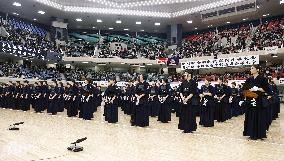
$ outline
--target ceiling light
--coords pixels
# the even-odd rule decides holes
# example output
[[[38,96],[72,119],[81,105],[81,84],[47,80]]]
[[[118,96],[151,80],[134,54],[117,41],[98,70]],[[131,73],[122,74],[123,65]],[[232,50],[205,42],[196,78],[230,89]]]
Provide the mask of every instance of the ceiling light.
[[[44,13],[45,15],[45,12],[40,10],[39,12],[38,10],[38,13],[43,15]]]
[[[113,30],[115,28],[109,28],[109,30]]]
[[[77,18],[76,21],[78,22],[82,22],[82,19],[81,18]]]
[[[137,22],[135,23],[137,24],[141,24],[141,22],[139,21]]]
[[[190,21],[188,21],[186,22],[190,24],[194,22],[192,20],[188,20]]]
[[[101,19],[97,19],[97,23],[102,23],[102,20]]]
[[[19,7],[21,6],[21,3],[15,2],[14,1],[13,5]]]
[[[121,20],[117,20],[116,23],[119,24],[123,22]]]
[[[155,25],[155,26],[159,26],[161,24],[156,22]]]
[[[130,29],[124,29],[124,31],[128,31]]]

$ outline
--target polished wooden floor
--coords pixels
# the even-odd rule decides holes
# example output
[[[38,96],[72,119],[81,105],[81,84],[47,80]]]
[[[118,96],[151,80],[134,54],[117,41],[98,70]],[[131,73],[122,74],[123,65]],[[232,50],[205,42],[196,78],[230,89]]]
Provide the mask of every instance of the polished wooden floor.
[[[166,124],[158,123],[156,118],[151,118],[149,128],[145,128],[131,127],[129,121],[130,117],[120,112],[118,124],[109,124],[104,122],[101,109],[95,113],[95,120],[87,121],[76,118],[70,118],[66,117],[66,113],[60,113],[54,116],[45,113],[37,114],[31,111],[26,112],[20,111],[14,111],[7,109],[0,109],[0,161],[36,161],[41,160],[64,161],[200,161],[284,161],[284,112],[281,113],[279,119],[273,122],[268,133],[268,138],[263,141],[252,141],[242,136],[244,116],[237,117],[224,123],[215,123],[215,127],[209,128],[198,126],[198,130],[192,134],[185,134],[177,129],[178,119],[173,115],[171,123]],[[70,143],[81,137],[88,137],[86,141],[80,144],[84,147],[84,151],[79,153],[72,153],[66,150]],[[20,126],[20,131],[7,131],[8,124],[23,121],[26,122]],[[283,104],[280,108],[284,108]]]

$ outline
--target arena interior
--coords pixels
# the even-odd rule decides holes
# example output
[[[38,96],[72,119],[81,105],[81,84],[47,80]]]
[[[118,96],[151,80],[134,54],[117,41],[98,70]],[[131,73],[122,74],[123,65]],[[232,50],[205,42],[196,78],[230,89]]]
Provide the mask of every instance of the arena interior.
[[[0,0],[0,161],[178,161],[284,161],[284,116],[283,109],[284,79],[284,0]]]

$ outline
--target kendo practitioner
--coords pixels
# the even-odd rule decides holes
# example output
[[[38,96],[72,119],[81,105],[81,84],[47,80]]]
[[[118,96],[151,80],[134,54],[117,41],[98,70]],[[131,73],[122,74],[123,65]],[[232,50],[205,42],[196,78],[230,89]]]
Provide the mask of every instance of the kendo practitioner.
[[[65,92],[64,89],[63,84],[62,82],[58,82],[58,85],[56,89],[57,89],[58,97],[57,95],[58,107],[58,112],[63,112],[64,110],[64,100],[63,96]]]
[[[73,81],[75,80],[71,81],[71,83],[66,86],[70,87],[68,89],[68,96],[67,94],[66,99],[68,103],[67,109],[67,113],[68,117],[73,117],[78,115],[79,104],[80,100],[79,93],[79,89],[75,81]]]
[[[139,81],[136,85],[135,90],[135,105],[131,117],[131,125],[134,126],[144,127],[149,126],[149,118],[147,106],[148,97],[146,96],[148,95],[147,91],[148,87],[148,83],[144,80],[144,76],[142,74],[140,75],[139,76]]]
[[[32,88],[29,84],[29,81],[24,81],[23,92],[21,96],[21,110],[26,111],[30,110],[31,98],[32,92]]]
[[[15,109],[15,88],[14,84],[10,81],[9,81],[7,89],[7,98],[6,96],[7,102],[7,107],[11,109]]]
[[[2,99],[3,103],[2,101],[2,107],[5,108],[9,108],[8,105],[8,84],[4,83],[3,86]]]
[[[124,109],[124,113],[128,115],[131,115],[132,111],[134,111],[133,108],[135,104],[134,97],[135,91],[135,87],[132,82],[132,80],[129,80],[127,85],[126,86],[126,91],[125,95],[126,97],[126,101]]]
[[[4,84],[0,83],[0,108],[3,108],[4,106],[3,107],[4,103],[3,105],[4,102],[4,98],[3,100],[4,96],[3,98],[4,94],[4,90],[3,85]]]
[[[38,84],[40,83],[35,82],[34,87],[34,108],[35,112],[40,112],[44,111],[43,102],[42,104],[43,98],[42,100],[43,96],[43,94],[42,87]]]
[[[159,102],[157,95],[158,95],[158,88],[155,83],[156,82],[151,81],[149,85],[148,92],[149,96],[148,94],[148,106],[149,114],[151,117],[155,117],[158,116],[160,108],[159,105],[160,105]]]
[[[118,97],[120,93],[120,89],[116,86],[116,81],[114,77],[109,79],[109,84],[104,94],[105,107],[105,121],[107,121],[109,123],[114,123],[118,122],[118,101],[119,101]]]
[[[214,125],[214,98],[213,100],[214,92],[214,88],[210,83],[208,79],[205,79],[205,85],[203,85],[201,86],[200,95],[201,101],[200,120],[199,124],[204,126],[205,127],[213,127]]]
[[[192,79],[192,75],[191,74],[186,72],[184,75],[184,79],[181,84],[180,87],[180,94],[182,107],[181,108],[181,114],[180,114],[178,127],[181,131],[182,129],[184,133],[190,133],[194,131],[196,131],[197,127],[196,120],[196,115],[195,111],[196,109],[192,103],[192,97],[196,94],[197,88],[197,83]]]
[[[15,102],[15,109],[19,110],[20,108],[21,110],[21,101],[22,89],[20,81],[16,81],[15,92],[15,100],[14,98]]]
[[[59,94],[58,85],[56,81],[53,81],[52,85],[51,85],[48,94],[49,92],[49,105],[47,111],[47,113],[51,113],[52,115],[56,115],[58,111],[58,96]]]
[[[85,80],[85,85],[83,87],[83,94],[81,98],[81,107],[82,105],[79,115],[79,117],[84,119],[85,120],[91,120],[93,117],[94,108],[92,103],[92,99],[93,95],[92,96],[93,91],[92,80],[89,78]]]
[[[92,92],[93,97],[92,97],[93,99],[92,100],[94,108],[94,112],[96,112],[98,107],[101,105],[102,98],[101,97],[101,92],[100,88],[98,88],[97,84],[93,83],[95,84],[91,84],[93,85],[93,94]]]
[[[266,114],[265,101],[263,95],[264,93],[268,92],[268,80],[260,74],[260,66],[256,65],[253,65],[250,70],[252,77],[248,78],[245,83],[243,87],[246,99],[245,102],[246,109],[243,135],[245,136],[249,136],[250,139],[254,140],[266,138]]]
[[[230,84],[232,85],[231,92],[231,98],[230,96],[231,103],[232,115],[235,117],[239,116],[240,114],[241,116],[241,108],[239,104],[240,103],[240,99],[239,90],[236,86],[236,84],[237,83],[233,82]]]
[[[272,112],[271,111],[272,115],[272,120],[276,120],[278,117],[279,112],[280,114],[280,106],[279,91],[276,84],[274,83],[273,79],[269,79],[269,83],[270,95],[271,98],[269,99],[270,101]]]
[[[49,84],[48,86],[47,81],[41,81],[40,83],[40,87],[42,92],[42,96],[41,98],[42,102],[41,103],[43,107],[44,110],[48,108],[49,104]]]
[[[226,88],[224,84],[223,83],[223,78],[218,78],[218,84],[215,85],[215,90],[214,88],[215,93],[214,97],[215,105],[215,110],[214,114],[215,120],[217,120],[219,122],[225,122],[226,120],[226,112],[227,100],[225,100],[226,94]]]
[[[165,78],[161,81],[162,83],[158,89],[158,102],[160,110],[159,113],[158,117],[158,121],[162,122],[163,123],[169,123],[167,122],[171,121],[171,109],[169,101],[169,97],[171,94],[171,88],[169,84],[167,83],[167,79]]]
[[[224,81],[225,89],[225,95],[224,100],[226,104],[225,107],[226,116],[226,120],[228,120],[232,118],[232,105],[231,107],[232,103],[231,105],[232,101],[232,96],[231,98],[232,90],[231,88],[228,84],[228,80],[226,80]]]
[[[179,117],[181,112],[181,106],[180,101],[181,103],[180,95],[180,91],[179,87],[175,86],[174,88],[173,86],[172,98],[173,96],[172,102],[172,106],[174,110],[175,114],[176,112],[176,117]]]

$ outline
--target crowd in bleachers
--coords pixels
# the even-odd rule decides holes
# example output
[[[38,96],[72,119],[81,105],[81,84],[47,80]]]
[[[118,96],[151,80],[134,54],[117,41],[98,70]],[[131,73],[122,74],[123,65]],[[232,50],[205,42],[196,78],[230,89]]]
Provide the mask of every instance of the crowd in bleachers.
[[[14,19],[9,19],[5,21],[1,20],[0,27],[3,27],[6,31],[2,30],[3,34],[0,34],[0,41],[3,41],[8,42],[16,46],[21,46],[27,49],[32,49],[38,51],[48,51],[59,52],[58,48],[57,48],[55,43],[47,39],[47,31],[30,23],[29,23]]]
[[[29,79],[37,79],[41,80],[54,79],[62,79],[61,76],[60,72],[57,70],[52,68],[48,68],[39,66],[33,66],[29,67],[24,65],[13,64],[9,63],[3,63],[5,64],[0,64],[0,77],[18,78]]]
[[[181,58],[185,58],[207,56],[216,56],[221,54],[225,54],[236,53],[247,51],[253,51],[262,50],[266,47],[276,46],[283,47],[284,41],[284,19],[277,18],[272,20],[261,23],[257,26],[253,26],[252,24],[242,25],[238,27],[233,28],[229,28],[221,30],[216,29],[215,31],[205,32],[198,34],[194,34],[189,36],[183,40],[181,47],[177,50]]]

